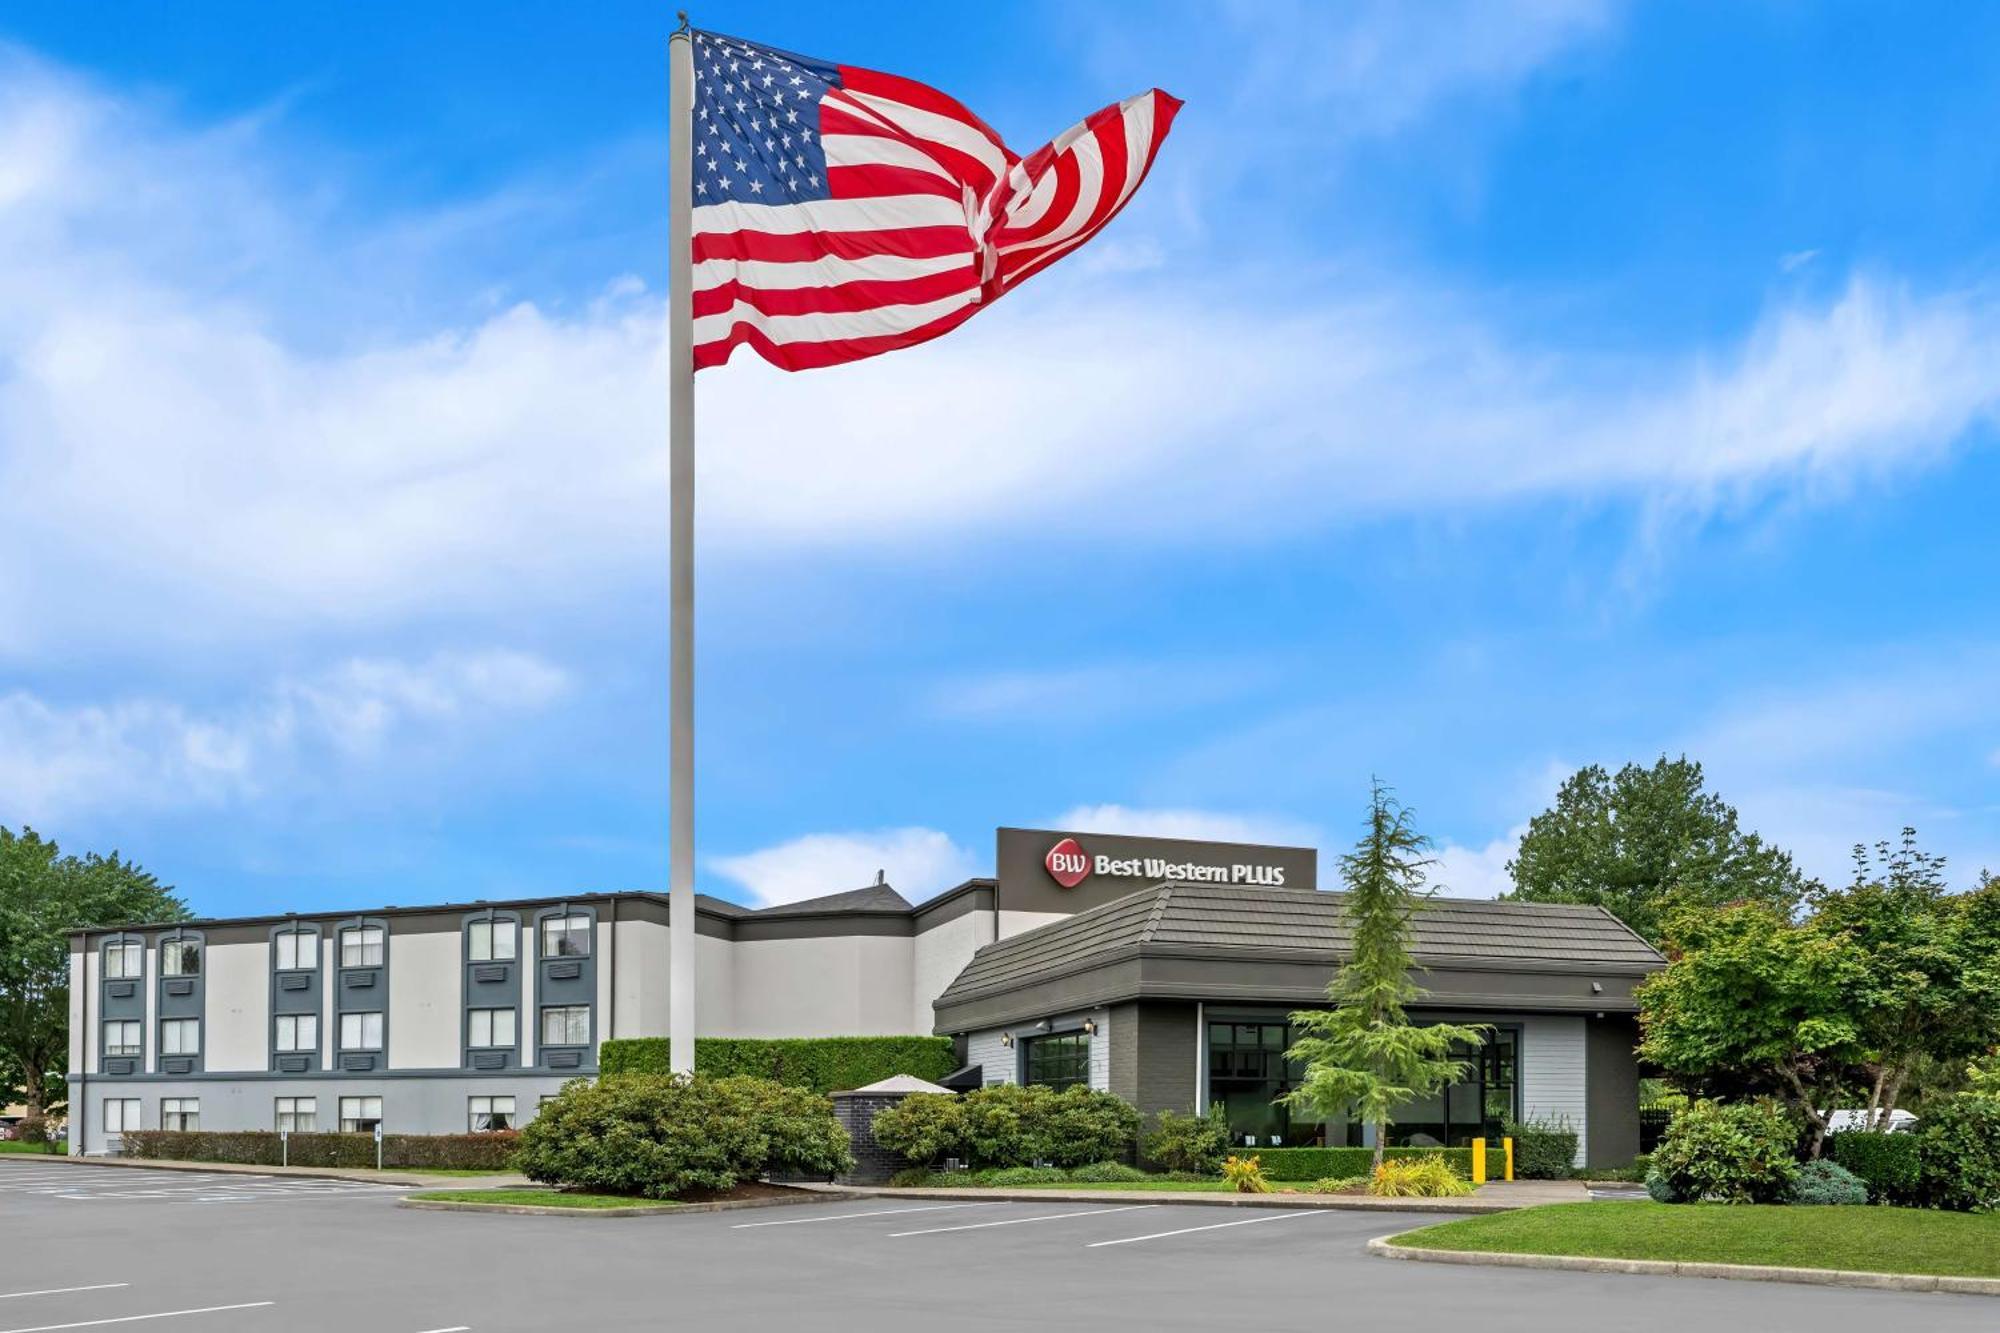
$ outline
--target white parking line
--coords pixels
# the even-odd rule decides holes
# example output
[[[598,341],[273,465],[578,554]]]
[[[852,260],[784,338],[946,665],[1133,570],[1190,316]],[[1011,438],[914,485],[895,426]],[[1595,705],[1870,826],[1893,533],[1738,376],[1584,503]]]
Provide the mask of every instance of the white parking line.
[[[1144,1209],[1159,1206],[1152,1204],[1140,1204],[1029,1217],[1004,1219],[991,1222],[968,1224],[890,1234],[889,1238],[899,1238],[968,1230],[1007,1226]]]
[[[1086,1248],[1097,1248],[1135,1243],[1218,1229],[1283,1220],[1301,1216],[1320,1215],[1324,1210],[1302,1209],[1246,1219],[1186,1228],[1152,1234],[1090,1243]]]
[[[64,1330],[227,1311],[274,1306],[273,1300],[144,1314],[7,1330],[3,1333],[54,1333]]]
[[[422,1333],[470,1333],[470,1326],[450,1326],[452,1327],[422,1331]]]
[[[768,1227],[801,1225],[911,1213],[992,1206],[993,1201],[974,1202],[886,1209],[835,1215],[735,1224],[730,1229],[752,1229]]]
[[[0,1300],[122,1288],[130,1285],[122,1282],[56,1289],[47,1289],[8,1293],[0,1293]]]

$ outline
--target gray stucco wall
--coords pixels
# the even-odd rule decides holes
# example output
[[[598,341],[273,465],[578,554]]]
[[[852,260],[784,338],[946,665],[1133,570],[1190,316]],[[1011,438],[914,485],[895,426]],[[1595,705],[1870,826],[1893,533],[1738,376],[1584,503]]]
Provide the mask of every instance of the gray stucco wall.
[[[1116,1007],[1112,1012],[1111,1088],[1149,1117],[1164,1109],[1189,1114],[1197,1109],[1195,1074],[1198,1033],[1196,1004],[1185,1002],[1145,1002]]]
[[[1625,1015],[1610,1015],[1588,1022],[1587,1042],[1589,1142],[1584,1164],[1594,1167],[1617,1167],[1629,1164],[1639,1151],[1639,1068],[1635,1051],[1640,1036],[1636,1019]]]

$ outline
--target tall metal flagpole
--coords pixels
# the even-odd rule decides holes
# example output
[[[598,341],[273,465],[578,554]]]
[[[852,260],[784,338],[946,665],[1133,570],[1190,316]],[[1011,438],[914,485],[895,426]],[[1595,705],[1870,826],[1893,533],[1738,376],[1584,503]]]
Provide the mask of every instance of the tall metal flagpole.
[[[673,1073],[694,1072],[696,1021],[694,859],[694,391],[691,284],[693,89],[693,43],[683,11],[680,29],[670,38],[670,182],[668,296],[670,424],[670,800],[669,823],[670,969],[669,1061]]]

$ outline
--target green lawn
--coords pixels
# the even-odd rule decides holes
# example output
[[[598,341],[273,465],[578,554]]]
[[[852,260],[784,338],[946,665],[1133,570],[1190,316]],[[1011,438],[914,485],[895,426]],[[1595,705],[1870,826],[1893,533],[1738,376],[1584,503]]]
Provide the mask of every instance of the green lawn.
[[[618,1195],[567,1191],[539,1188],[423,1191],[406,1196],[414,1200],[431,1201],[542,1206],[582,1209],[600,1209],[641,1207],[667,1209],[677,1206],[672,1202]]]
[[[61,1145],[53,1145],[38,1144],[15,1140],[0,1140],[0,1154],[58,1154],[62,1152]]]
[[[1397,1235],[1392,1244],[1456,1250],[1763,1265],[1958,1276],[2000,1277],[2000,1215],[1974,1215],[1899,1208],[1724,1205],[1666,1205],[1637,1201],[1557,1204],[1445,1223]]]

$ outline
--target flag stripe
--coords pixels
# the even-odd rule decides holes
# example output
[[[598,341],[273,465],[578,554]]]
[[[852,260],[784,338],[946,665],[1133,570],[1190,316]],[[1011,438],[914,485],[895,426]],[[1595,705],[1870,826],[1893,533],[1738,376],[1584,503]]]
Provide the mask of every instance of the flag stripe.
[[[792,234],[804,232],[878,232],[937,226],[955,226],[962,232],[966,226],[962,202],[926,195],[903,198],[829,199],[796,204],[758,204],[733,201],[696,206],[692,223],[697,234],[737,231],[756,231],[772,234]]]
[[[968,266],[954,271],[905,280],[862,280],[837,285],[784,289],[759,287],[735,280],[694,292],[693,312],[698,324],[704,317],[728,314],[741,305],[765,315],[786,316],[850,313],[860,306],[881,309],[904,307],[926,307],[978,287],[978,274]]]
[[[949,255],[970,255],[975,252],[961,217],[955,225],[904,228],[879,231],[805,231],[789,233],[770,233],[745,229],[700,233],[694,236],[694,258],[697,264],[707,260],[724,259],[783,262],[808,262],[827,257],[857,259],[875,255],[896,255],[908,258],[933,258]]]
[[[970,269],[969,256],[963,254],[913,258],[876,253],[856,258],[827,257],[805,262],[778,262],[726,259],[704,261],[693,265],[693,290],[704,291],[732,281],[744,281],[764,289],[793,289],[812,286],[832,286],[859,281],[903,281]]]

